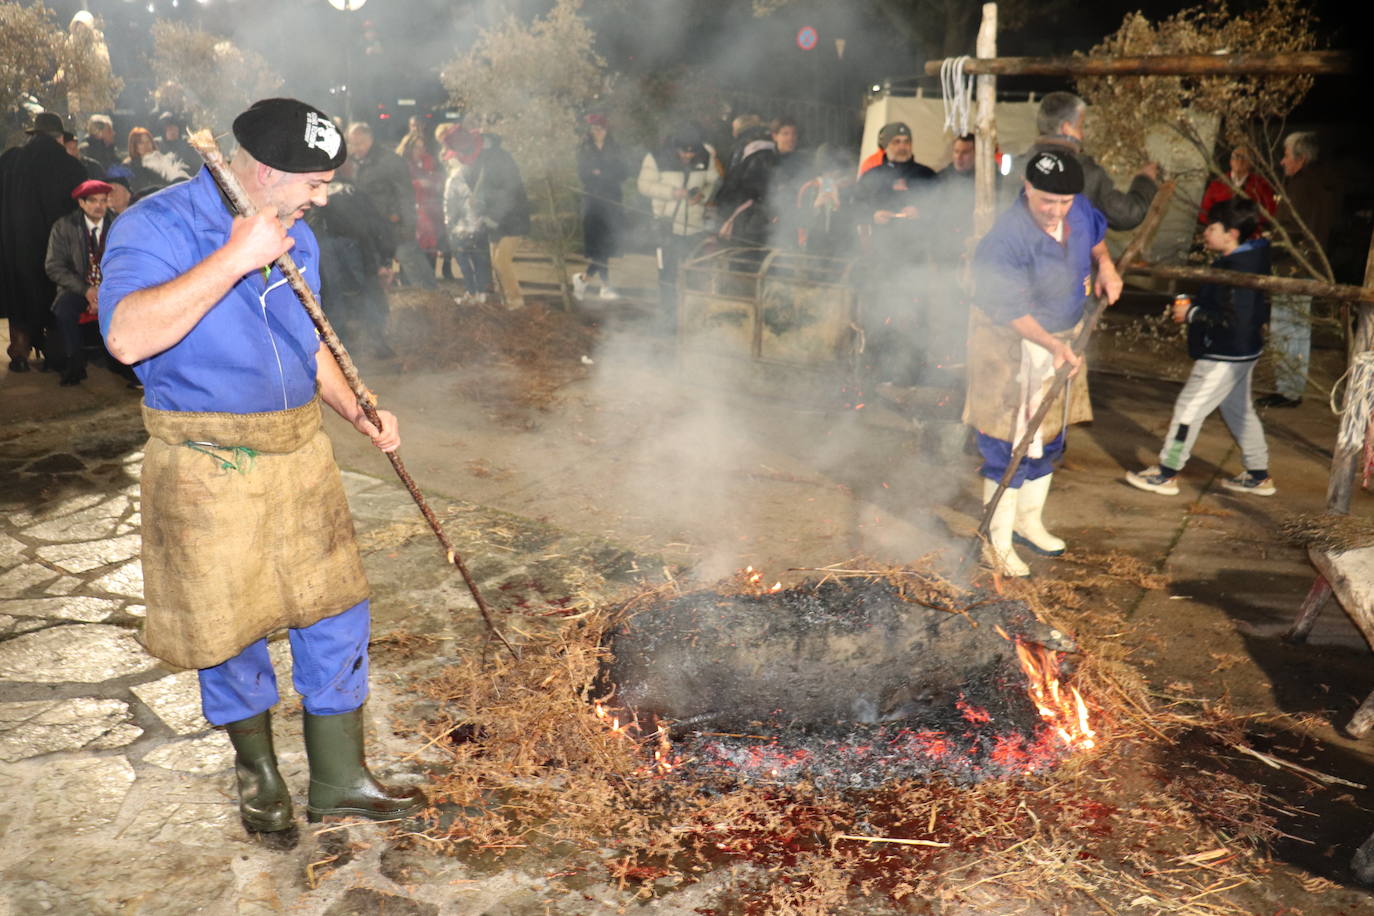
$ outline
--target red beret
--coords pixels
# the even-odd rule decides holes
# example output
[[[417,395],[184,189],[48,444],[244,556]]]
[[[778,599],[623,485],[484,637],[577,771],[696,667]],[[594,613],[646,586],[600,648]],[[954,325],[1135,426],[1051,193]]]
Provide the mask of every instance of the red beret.
[[[102,193],[109,194],[112,190],[112,186],[104,181],[96,180],[87,180],[78,185],[71,193],[71,199],[78,200],[93,195]]]

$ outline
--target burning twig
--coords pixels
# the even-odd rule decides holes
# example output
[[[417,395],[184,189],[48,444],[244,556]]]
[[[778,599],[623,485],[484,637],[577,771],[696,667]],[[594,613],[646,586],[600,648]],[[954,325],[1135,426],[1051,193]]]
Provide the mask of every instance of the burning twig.
[[[382,427],[376,408],[376,397],[363,383],[353,362],[289,253],[284,253],[274,262],[310,317],[325,345],[333,356],[370,423],[380,431]],[[458,568],[480,612],[488,631],[499,640],[514,657],[517,652],[495,626],[487,606],[464,562],[447,538],[440,523],[409,474],[397,452],[385,453],[394,470],[412,497],[445,551],[447,561]],[[235,213],[245,217],[253,216],[257,209],[225,161],[214,136],[208,129],[192,133],[187,142],[203,157],[207,167]]]

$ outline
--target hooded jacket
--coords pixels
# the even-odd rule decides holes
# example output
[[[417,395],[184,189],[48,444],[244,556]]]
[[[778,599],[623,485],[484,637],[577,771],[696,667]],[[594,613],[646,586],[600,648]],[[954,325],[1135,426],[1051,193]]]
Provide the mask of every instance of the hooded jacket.
[[[1243,362],[1257,359],[1262,352],[1264,343],[1262,327],[1269,322],[1270,308],[1264,291],[1226,285],[1207,283],[1199,289],[1193,306],[1186,315],[1189,356],[1194,359]],[[1253,239],[1242,244],[1232,252],[1213,261],[1212,268],[1265,275],[1270,273],[1270,246],[1266,239]]]
[[[682,236],[693,235],[705,230],[705,207],[719,180],[715,152],[709,145],[699,144],[694,158],[684,167],[676,150],[671,147],[645,155],[637,180],[637,190],[650,200],[655,218],[671,221],[672,234]],[[673,193],[679,189],[687,189],[689,197],[677,199]]]

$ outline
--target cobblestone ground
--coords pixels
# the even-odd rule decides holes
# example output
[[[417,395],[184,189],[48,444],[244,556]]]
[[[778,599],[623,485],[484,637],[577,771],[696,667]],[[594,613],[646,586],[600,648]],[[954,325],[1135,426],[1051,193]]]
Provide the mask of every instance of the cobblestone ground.
[[[0,442],[0,725],[0,881],[2,914],[355,914],[521,914],[618,912],[625,899],[611,886],[591,884],[573,891],[543,878],[561,864],[537,860],[497,864],[441,858],[394,844],[387,826],[363,824],[306,825],[301,814],[307,777],[298,703],[289,688],[289,650],[284,638],[272,642],[284,698],[276,710],[276,741],[284,775],[296,791],[298,842],[268,845],[247,835],[237,818],[230,744],[200,714],[195,672],[172,670],[144,653],[136,635],[142,617],[138,477],[144,436],[135,411],[124,405],[68,421],[21,425]],[[373,694],[366,707],[373,766],[400,781],[423,781],[422,739],[393,717],[406,685],[441,666],[455,645],[482,637],[474,606],[461,581],[441,560],[408,495],[395,483],[344,473],[374,591],[374,639],[399,631],[424,635],[435,650],[418,658],[381,645],[374,649]],[[607,545],[477,509],[437,500],[435,510],[462,518],[454,539],[486,593],[510,599],[533,581],[549,585],[574,568],[595,568],[622,584],[636,573],[635,557]],[[656,912],[693,912],[719,890],[707,880],[656,906]],[[464,541],[463,527],[501,530],[500,550]]]

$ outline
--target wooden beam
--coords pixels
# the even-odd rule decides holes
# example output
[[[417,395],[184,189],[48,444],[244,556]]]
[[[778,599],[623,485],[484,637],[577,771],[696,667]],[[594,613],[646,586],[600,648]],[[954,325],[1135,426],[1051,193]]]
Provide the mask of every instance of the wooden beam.
[[[988,75],[979,75],[976,81],[975,167],[974,238],[980,238],[990,230],[996,218],[996,181],[998,165],[995,156],[997,141],[995,117],[996,77]],[[980,58],[994,59],[996,54],[997,6],[992,2],[983,4],[981,21],[976,41],[976,51]]]
[[[1162,278],[1215,283],[1293,295],[1305,295],[1341,301],[1374,302],[1374,288],[1327,283],[1322,281],[1261,275],[1209,268],[1156,265],[1141,262],[1123,265],[1120,269],[1123,274],[1140,274]]]
[[[973,75],[1028,76],[1090,76],[1099,75],[1140,76],[1144,75],[1185,76],[1348,74],[1354,71],[1353,57],[1346,51],[1312,51],[1308,52],[1164,55],[1047,58],[1009,57],[986,59],[979,57],[964,60],[964,72]],[[926,61],[925,70],[926,75],[939,75],[942,60]]]

